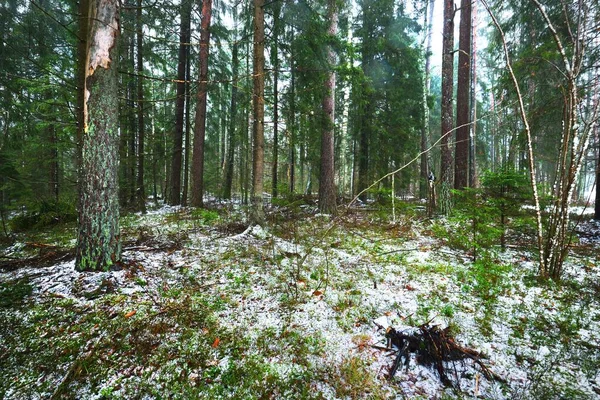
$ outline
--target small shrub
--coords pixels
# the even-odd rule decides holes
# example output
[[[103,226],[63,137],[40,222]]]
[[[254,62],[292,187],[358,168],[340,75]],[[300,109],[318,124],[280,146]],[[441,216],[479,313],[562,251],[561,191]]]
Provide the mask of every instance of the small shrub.
[[[212,223],[219,219],[219,214],[215,211],[201,208],[197,208],[192,211],[191,215],[193,220],[198,221],[199,223],[207,225]]]
[[[367,362],[358,356],[352,356],[344,359],[341,364],[338,371],[339,375],[333,377],[333,384],[336,394],[340,398],[348,398],[352,399],[365,398],[371,398],[375,399],[384,398],[380,388],[374,375],[369,369]]]

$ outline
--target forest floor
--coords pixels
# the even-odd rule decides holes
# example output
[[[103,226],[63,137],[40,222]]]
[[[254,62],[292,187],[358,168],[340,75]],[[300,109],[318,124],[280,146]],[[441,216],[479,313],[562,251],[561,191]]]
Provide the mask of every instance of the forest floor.
[[[394,222],[389,207],[357,207],[336,218],[318,214],[311,205],[290,204],[271,208],[264,227],[248,225],[243,207],[214,203],[209,211],[159,206],[146,213],[122,216],[123,262],[118,270],[96,273],[75,271],[72,252],[76,234],[74,224],[62,224],[40,232],[16,235],[9,245],[0,246],[0,382],[0,399],[71,399],[163,398],[184,399],[448,399],[471,398],[502,399],[600,399],[600,225],[589,221],[577,227],[582,239],[576,238],[561,283],[538,280],[530,235],[511,230],[506,251],[493,246],[480,250],[477,262],[468,244],[469,225],[443,218],[429,219],[419,204],[401,203]],[[478,352],[481,357],[442,361],[450,382],[442,383],[438,370],[423,355],[411,354],[390,380],[389,373],[398,353],[386,349],[386,327],[409,334],[437,325],[461,347]]]

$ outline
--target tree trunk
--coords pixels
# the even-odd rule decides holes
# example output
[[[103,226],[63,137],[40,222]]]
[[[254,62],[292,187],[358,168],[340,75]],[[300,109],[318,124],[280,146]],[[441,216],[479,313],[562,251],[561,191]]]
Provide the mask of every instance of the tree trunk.
[[[296,169],[296,109],[295,87],[296,75],[293,50],[293,48],[290,55],[291,78],[290,76],[290,93],[289,116],[289,129],[290,133],[289,154],[289,192],[292,196],[295,191],[296,175],[295,177]],[[291,41],[294,41],[294,28],[292,25],[291,30]]]
[[[184,115],[186,75],[186,65],[189,54],[191,14],[191,0],[183,0],[181,7],[180,42],[179,48],[176,93],[175,128],[173,138],[173,144],[170,176],[170,195],[169,204],[178,206],[181,202],[181,182],[183,137]]]
[[[183,178],[182,199],[181,204],[185,207],[188,203],[189,193],[188,195],[189,187],[190,164],[191,142],[191,89],[190,85],[191,79],[191,58],[188,51],[188,56],[186,62],[186,70],[185,74],[186,78],[185,91],[185,118],[183,154]]]
[[[53,123],[48,126],[48,132],[50,148],[49,161],[49,192],[51,197],[58,203],[59,197],[59,163],[58,140],[56,131],[56,127]]]
[[[121,247],[119,237],[118,175],[118,98],[116,64],[118,59],[116,47],[119,30],[119,0],[92,0],[89,5],[87,14],[90,22],[90,33],[86,48],[87,57],[79,62],[85,62],[85,74],[83,112],[84,129],[81,146],[82,162],[79,176],[81,188],[81,194],[79,214],[78,239],[76,253],[76,269],[81,270],[97,270],[106,269],[120,260]]]
[[[196,109],[194,133],[194,141],[192,167],[192,188],[191,205],[195,207],[203,207],[204,182],[203,180],[204,168],[205,136],[206,126],[207,91],[208,87],[208,65],[210,34],[210,24],[212,8],[212,0],[203,0],[202,6],[201,31],[199,58],[199,84]]]
[[[143,62],[143,35],[142,12],[142,0],[137,0],[137,13],[136,15],[137,29],[137,86],[138,138],[138,155],[137,188],[137,200],[138,210],[146,214],[144,176],[144,151],[145,129],[144,113]]]
[[[442,53],[442,87],[441,110],[441,168],[440,172],[441,178],[440,199],[439,203],[442,213],[447,214],[450,208],[450,195],[449,191],[452,184],[452,154],[449,142],[450,136],[453,130],[453,60],[454,54],[453,50],[454,42],[454,4],[453,0],[444,0],[443,52]]]
[[[476,92],[477,86],[476,61],[477,49],[476,51],[477,33],[477,3],[476,1],[472,3],[472,15],[471,36],[472,40],[471,63],[471,112],[470,121],[471,121],[469,141],[469,187],[474,188],[478,186],[477,170],[476,165],[476,148],[477,126],[477,103]]]
[[[264,145],[264,65],[265,61],[264,50],[265,39],[264,22],[264,0],[254,0],[254,35],[253,58],[253,149],[252,171],[253,173],[252,200],[252,214],[251,219],[256,223],[261,223],[264,221],[263,198]]]
[[[325,83],[325,92],[323,100],[324,124],[321,139],[321,159],[319,189],[319,208],[322,213],[336,214],[336,192],[334,178],[335,174],[334,161],[334,139],[335,117],[335,87],[336,77],[334,68],[336,60],[335,54],[331,45],[327,45],[327,49],[328,67],[329,69]],[[333,40],[337,32],[338,12],[336,4],[336,0],[329,0],[328,7],[328,16],[330,24],[328,31],[329,40]]]
[[[223,198],[227,199],[231,199],[233,180],[235,135],[237,119],[237,93],[238,89],[239,47],[236,35],[236,40],[233,44],[232,53],[232,89],[231,94],[230,117],[229,132],[227,153],[225,169],[225,178],[224,183]],[[235,7],[234,10],[234,24],[237,24],[236,20]]]
[[[600,141],[597,142],[596,157],[596,172],[595,197],[594,220],[600,220],[600,191],[599,187],[600,183]],[[598,138],[598,135],[595,136]]]
[[[127,204],[130,208],[135,209],[137,204],[136,185],[136,163],[137,159],[136,155],[137,117],[135,110],[136,103],[135,98],[137,94],[136,89],[136,80],[133,76],[128,83],[127,105],[128,105],[126,114],[129,121],[129,134],[127,138],[127,157],[126,166],[127,164],[126,180]],[[132,31],[129,36],[130,40],[128,63],[128,70],[131,74],[135,74],[136,66],[135,47],[136,37]]]
[[[428,166],[429,155],[427,151],[429,147],[429,108],[428,104],[430,80],[430,67],[432,39],[432,27],[431,27],[435,3],[435,0],[429,0],[428,9],[425,10],[425,39],[426,43],[425,54],[425,68],[423,80],[423,120],[421,130],[421,143],[420,172],[419,193],[420,199],[428,198],[428,189],[429,173]]]
[[[471,0],[461,0],[461,11],[459,41],[458,73],[457,92],[457,113],[455,153],[454,188],[461,189],[468,186],[469,156],[469,134],[470,130],[469,123],[470,116],[469,103],[470,91],[471,83],[470,79],[471,65]]]
[[[272,174],[272,198],[278,198],[278,170],[279,138],[278,134],[279,124],[279,93],[278,89],[279,69],[279,55],[278,51],[280,30],[280,23],[281,3],[276,1],[273,5],[273,42],[271,50],[271,62],[273,69],[273,151]]]
[[[76,168],[78,177],[81,173],[82,157],[82,143],[84,131],[84,126],[86,122],[84,116],[85,90],[84,92],[85,82],[87,60],[86,62],[88,48],[87,41],[89,30],[89,14],[90,0],[80,0],[78,9],[79,15],[78,40],[77,43],[77,64],[76,68],[77,90],[76,96],[77,108],[76,152]],[[78,178],[77,183],[77,209],[79,210],[81,205],[82,191],[82,183]]]

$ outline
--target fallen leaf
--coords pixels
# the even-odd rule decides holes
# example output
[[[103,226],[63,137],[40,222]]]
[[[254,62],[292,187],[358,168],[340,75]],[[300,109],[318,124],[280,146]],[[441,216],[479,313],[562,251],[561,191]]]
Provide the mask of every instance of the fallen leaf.
[[[213,343],[212,346],[214,348],[218,347],[219,343],[220,343],[220,339],[218,338],[216,338]]]
[[[125,314],[125,318],[129,318],[135,315],[136,314],[136,310],[133,310]]]
[[[319,296],[323,294],[324,293],[318,290],[315,290],[313,293],[314,296]]]

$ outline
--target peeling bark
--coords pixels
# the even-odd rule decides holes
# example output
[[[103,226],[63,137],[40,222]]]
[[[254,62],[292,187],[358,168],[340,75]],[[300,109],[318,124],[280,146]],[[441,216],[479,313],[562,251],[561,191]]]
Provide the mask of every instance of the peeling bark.
[[[117,58],[116,45],[119,32],[119,0],[91,0],[89,8],[90,33],[87,43],[83,112],[84,118],[84,130],[81,140],[81,167],[79,172],[80,196],[78,240],[76,255],[76,269],[81,270],[99,270],[106,269],[120,260],[121,247],[119,233],[118,176],[118,104],[117,79],[115,62]]]

